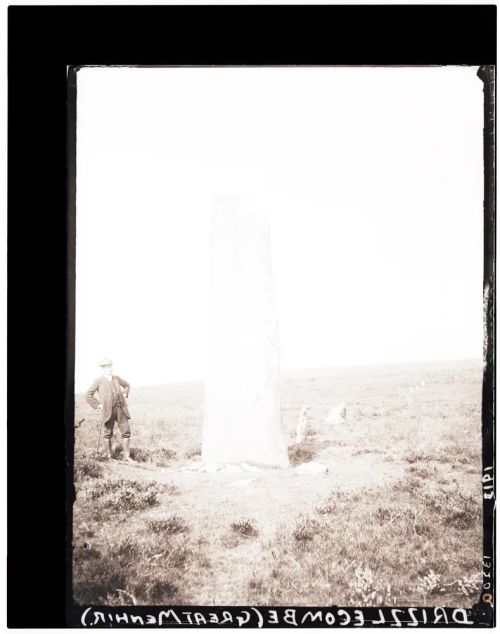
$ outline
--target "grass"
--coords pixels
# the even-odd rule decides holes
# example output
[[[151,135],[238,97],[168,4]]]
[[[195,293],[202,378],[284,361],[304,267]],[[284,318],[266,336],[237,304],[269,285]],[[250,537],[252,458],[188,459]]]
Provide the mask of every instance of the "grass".
[[[301,605],[419,605],[442,605],[443,597],[448,605],[460,605],[464,598],[471,600],[478,596],[482,577],[475,561],[460,559],[450,563],[449,551],[466,555],[476,551],[481,514],[480,498],[458,495],[452,499],[447,496],[434,497],[414,486],[414,475],[410,473],[405,480],[405,487],[395,486],[386,492],[375,489],[364,493],[365,504],[361,503],[359,494],[332,493],[324,504],[309,515],[301,516],[293,527],[284,527],[268,545],[262,569],[267,569],[256,586],[256,578],[249,586],[251,604],[286,605],[291,589],[301,586]]]
[[[182,598],[181,590],[184,578],[193,567],[208,567],[208,560],[196,542],[186,537],[191,528],[185,519],[175,514],[162,518],[149,518],[146,522],[128,521],[131,515],[156,508],[161,500],[176,495],[175,487],[150,482],[122,479],[97,479],[91,478],[88,487],[80,489],[75,510],[74,561],[75,599],[82,604],[86,603],[116,605],[126,605],[132,603],[168,603]]]
[[[104,603],[110,605],[130,604],[125,598],[133,597],[132,602],[149,604],[156,601],[167,604],[177,598],[182,584],[182,573],[190,561],[191,553],[185,544],[173,541],[166,537],[161,540],[149,540],[141,536],[114,539],[105,549],[76,549],[74,559],[76,571],[81,580],[76,589],[76,598],[81,603]]]
[[[481,403],[481,367],[471,363],[451,363],[288,373],[282,383],[282,413],[292,467],[311,460],[328,464],[329,475],[298,476],[291,470],[270,470],[243,489],[227,487],[236,476],[196,474],[170,470],[200,459],[203,397],[202,384],[182,384],[138,389],[131,392],[132,453],[137,465],[103,461],[103,447],[96,451],[100,424],[78,395],[74,419],[87,418],[75,432],[74,595],[78,603],[121,605],[425,605],[472,606],[478,600],[482,570],[481,459],[480,413]],[[324,421],[332,404],[347,401],[347,423],[329,427]],[[302,406],[307,405],[310,422],[304,443],[294,445],[296,427]],[[409,388],[424,381],[426,387],[410,398]],[[114,452],[121,457],[121,444],[115,433]]]

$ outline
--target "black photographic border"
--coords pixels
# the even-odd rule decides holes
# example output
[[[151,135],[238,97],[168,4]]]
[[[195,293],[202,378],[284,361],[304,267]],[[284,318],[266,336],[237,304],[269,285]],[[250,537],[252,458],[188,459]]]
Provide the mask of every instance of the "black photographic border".
[[[495,117],[496,5],[300,5],[44,6],[11,6],[8,10],[8,400],[8,554],[7,619],[9,627],[92,627],[96,613],[71,604],[71,503],[74,495],[72,471],[73,459],[75,164],[75,77],[78,67],[92,65],[147,66],[336,65],[363,66],[476,65],[484,85],[484,295],[485,339],[482,417],[483,447],[484,564],[491,564],[476,606],[466,614],[468,623],[455,622],[452,608],[437,612],[432,608],[360,608],[365,626],[414,625],[421,627],[490,627],[494,625],[495,569],[494,537],[495,465],[494,440],[496,303],[495,254]],[[299,625],[308,608],[210,607],[205,606],[112,608],[97,606],[96,627],[134,627],[122,614],[143,615],[145,626],[197,626],[195,612],[208,620],[206,626],[283,627]],[[348,627],[361,624],[354,608],[328,607],[310,609],[323,615],[307,627]]]

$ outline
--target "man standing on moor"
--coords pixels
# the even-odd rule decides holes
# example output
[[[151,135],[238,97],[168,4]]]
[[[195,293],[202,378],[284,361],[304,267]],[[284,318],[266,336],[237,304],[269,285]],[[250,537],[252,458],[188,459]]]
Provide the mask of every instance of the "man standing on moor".
[[[98,365],[102,368],[103,374],[93,382],[86,394],[86,401],[101,414],[101,420],[105,429],[104,435],[108,459],[112,459],[111,442],[115,420],[121,432],[124,457],[126,461],[133,461],[130,457],[130,427],[129,423],[130,415],[125,400],[128,396],[130,388],[129,383],[112,373],[113,369],[112,360],[103,358]],[[94,395],[97,391],[99,400]]]

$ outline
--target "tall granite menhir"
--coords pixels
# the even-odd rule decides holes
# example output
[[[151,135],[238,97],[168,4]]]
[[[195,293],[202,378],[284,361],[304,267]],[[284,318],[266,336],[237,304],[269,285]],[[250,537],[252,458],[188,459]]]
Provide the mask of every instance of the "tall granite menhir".
[[[270,230],[267,216],[258,210],[250,199],[240,196],[223,196],[215,200],[212,218],[212,263],[211,276],[208,357],[203,434],[202,457],[206,463],[246,463],[284,467],[288,466],[287,445],[281,423],[279,381],[279,343],[271,265]]]

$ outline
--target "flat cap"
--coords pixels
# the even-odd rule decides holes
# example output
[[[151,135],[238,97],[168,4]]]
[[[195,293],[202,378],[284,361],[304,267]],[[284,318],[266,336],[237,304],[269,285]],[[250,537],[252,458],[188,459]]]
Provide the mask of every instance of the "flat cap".
[[[112,366],[113,364],[112,360],[108,358],[104,358],[99,361],[98,366],[102,367],[107,366]]]

